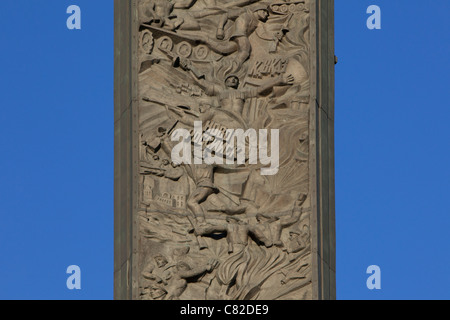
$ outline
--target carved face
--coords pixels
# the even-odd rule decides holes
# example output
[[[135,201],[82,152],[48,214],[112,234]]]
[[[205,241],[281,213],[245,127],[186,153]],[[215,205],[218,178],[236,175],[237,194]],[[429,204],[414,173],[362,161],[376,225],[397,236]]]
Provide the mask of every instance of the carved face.
[[[187,271],[191,270],[190,266],[186,263],[182,262],[179,262],[176,267],[177,267],[178,272],[179,271]]]
[[[289,239],[292,240],[293,240],[298,237],[298,234],[293,232],[290,232],[289,235]]]
[[[260,21],[265,22],[268,20],[269,14],[267,10],[265,10],[261,9],[261,10],[256,11],[257,16]]]
[[[199,107],[199,109],[200,113],[204,113],[208,111],[211,107],[209,104],[203,103],[205,104],[201,104]]]
[[[156,263],[159,268],[163,267],[168,263],[167,259],[166,259],[162,256],[158,256],[154,258]]]
[[[239,85],[239,79],[235,76],[231,76],[227,78],[225,82],[226,87],[237,89]]]

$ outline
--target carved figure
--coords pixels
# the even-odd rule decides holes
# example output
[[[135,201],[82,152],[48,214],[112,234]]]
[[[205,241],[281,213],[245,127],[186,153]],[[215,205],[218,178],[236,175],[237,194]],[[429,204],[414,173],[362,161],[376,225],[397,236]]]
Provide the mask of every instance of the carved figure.
[[[260,22],[267,22],[269,15],[267,5],[263,4],[259,4],[251,9],[247,8],[243,9],[230,9],[220,18],[217,30],[216,37],[221,40],[224,39],[224,27],[229,19],[235,20],[232,34],[228,41],[219,42],[209,37],[205,37],[201,39],[204,42],[214,51],[224,55],[228,55],[237,51],[237,55],[234,60],[238,68],[249,58],[252,48],[249,37],[256,29]]]
[[[198,235],[206,235],[219,232],[227,232],[228,253],[232,253],[236,251],[237,247],[238,251],[242,251],[247,245],[249,240],[249,236],[252,235],[258,240],[262,242],[267,247],[271,247],[273,243],[261,232],[261,230],[252,225],[250,225],[244,220],[238,219],[240,218],[230,216],[226,218],[227,224],[225,225],[206,225],[200,226],[195,229],[195,233]]]
[[[173,267],[172,265],[168,265],[168,261],[166,257],[158,253],[154,258],[156,265],[150,263],[147,268],[142,272],[144,278],[155,281],[156,283],[161,284],[167,285],[167,281],[171,275],[169,269]]]
[[[289,240],[288,240],[284,249],[287,253],[289,257],[289,260],[292,261],[296,258],[293,254],[294,253],[300,252],[302,250],[306,247],[306,245],[299,235],[301,235],[300,231],[294,229],[289,231]]]
[[[206,272],[211,272],[218,264],[218,260],[212,259],[204,266],[199,267],[192,269],[186,262],[181,262],[177,263],[176,267],[176,271],[173,275],[167,288],[167,300],[179,300],[179,298],[183,293],[186,289],[188,284],[187,280],[200,276]]]
[[[221,263],[217,272],[217,279],[222,288],[219,296],[225,299],[230,288],[235,285],[239,288],[243,286],[241,279],[242,276],[245,272],[249,258],[252,254],[248,252],[247,248],[249,243],[250,236],[253,236],[256,240],[260,241],[268,248],[272,247],[272,242],[259,229],[254,226],[249,224],[244,220],[231,216],[226,218],[227,224],[223,225],[209,225],[199,226],[195,231],[196,234],[201,236],[213,234],[219,232],[225,232],[228,245],[228,249],[229,257]]]
[[[202,79],[194,79],[201,88],[210,96],[217,96],[219,99],[219,103],[222,108],[227,109],[241,116],[246,99],[260,96],[271,90],[276,86],[288,85],[292,85],[295,79],[291,74],[287,75],[284,74],[269,80],[268,80],[259,87],[254,89],[239,89],[240,81],[236,75],[230,75],[226,78],[223,86],[218,86],[206,81]],[[182,63],[187,70],[189,67]]]
[[[306,194],[301,194],[296,202],[293,210],[292,211],[291,216],[285,217],[281,217],[274,216],[270,217],[259,213],[255,216],[258,223],[258,228],[272,241],[275,246],[281,247],[285,246],[281,240],[281,234],[283,229],[293,225],[299,220],[302,213],[302,206],[307,196]]]
[[[196,30],[200,29],[198,23],[191,17],[180,17],[173,13],[173,9],[187,9],[194,5],[197,0],[149,0],[141,3],[139,12],[140,14],[140,22],[149,24],[161,28],[166,28],[170,30],[175,30],[181,28],[181,29]]]

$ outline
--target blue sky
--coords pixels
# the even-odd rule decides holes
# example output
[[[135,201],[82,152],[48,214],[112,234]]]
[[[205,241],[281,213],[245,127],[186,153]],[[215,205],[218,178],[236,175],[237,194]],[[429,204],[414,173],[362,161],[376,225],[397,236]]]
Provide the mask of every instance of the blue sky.
[[[336,55],[340,58],[336,70],[336,213],[337,241],[337,298],[342,299],[449,299],[450,205],[448,201],[450,170],[447,164],[450,153],[449,106],[450,2],[446,0],[421,1],[413,0],[336,0]],[[60,0],[2,0],[0,4],[0,58],[3,63],[0,80],[2,113],[0,128],[0,141],[2,178],[0,182],[0,299],[112,299],[113,283],[113,0]],[[66,8],[73,3],[82,8],[82,31],[69,31],[66,27]],[[82,289],[71,291],[66,288],[66,268],[73,264],[80,265],[82,273]],[[366,8],[373,4],[379,5],[382,12],[382,30],[368,30]],[[366,269],[370,264],[381,267],[381,290],[368,290]]]
[[[445,0],[421,1],[401,0],[387,1],[336,0],[336,55],[340,58],[336,70],[336,217],[337,239],[337,297],[343,299],[450,299],[449,253],[450,249],[450,208],[448,196],[450,188],[450,174],[448,159],[450,155],[449,104],[450,96],[449,85],[450,23],[448,17],[450,2]],[[370,30],[366,28],[366,8],[373,3],[379,5],[382,13],[382,30]],[[371,291],[366,288],[366,267],[373,264],[380,266],[382,289]]]

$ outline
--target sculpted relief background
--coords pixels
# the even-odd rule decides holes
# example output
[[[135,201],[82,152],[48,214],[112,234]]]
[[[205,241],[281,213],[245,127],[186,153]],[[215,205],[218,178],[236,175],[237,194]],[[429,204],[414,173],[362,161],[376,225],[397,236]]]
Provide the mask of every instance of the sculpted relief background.
[[[310,64],[310,1],[204,0],[141,0],[138,7],[139,27],[139,95],[140,181],[138,253],[140,298],[150,300],[191,299],[311,299],[310,172]],[[193,148],[181,149],[184,162],[173,161],[172,153],[181,140]],[[239,150],[239,143],[228,144],[234,137],[230,131],[244,132],[245,150]],[[223,141],[207,135],[212,131],[223,133]],[[217,161],[210,163],[201,158],[208,152]],[[185,129],[190,134],[173,138],[178,129]],[[256,162],[251,160],[252,149],[259,156]],[[251,132],[256,133],[257,145],[253,143]],[[278,150],[279,162],[274,159],[274,150]],[[240,152],[246,155],[238,161]]]

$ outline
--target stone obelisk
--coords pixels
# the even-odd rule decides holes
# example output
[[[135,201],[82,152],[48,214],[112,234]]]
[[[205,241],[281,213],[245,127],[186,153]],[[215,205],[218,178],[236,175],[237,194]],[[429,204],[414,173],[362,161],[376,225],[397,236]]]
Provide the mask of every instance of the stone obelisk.
[[[115,299],[166,300],[272,300],[335,299],[334,120],[334,0],[115,0],[115,231],[114,286]]]

